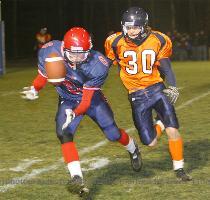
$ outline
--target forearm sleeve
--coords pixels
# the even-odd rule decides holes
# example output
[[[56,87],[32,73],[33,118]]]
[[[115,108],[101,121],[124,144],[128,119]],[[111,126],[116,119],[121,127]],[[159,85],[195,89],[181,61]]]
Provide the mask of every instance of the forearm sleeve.
[[[168,85],[176,87],[176,79],[172,69],[170,60],[167,58],[165,59],[161,59],[160,61],[160,65],[158,69],[159,69],[160,73],[164,75],[168,84]]]
[[[39,73],[33,81],[32,84],[34,87],[36,91],[40,91],[46,84],[47,82],[47,78],[46,78],[41,75]]]
[[[82,99],[80,103],[73,111],[76,115],[80,115],[85,113],[88,109],[90,106],[93,95],[95,91],[96,90],[84,89],[83,90],[83,94]]]

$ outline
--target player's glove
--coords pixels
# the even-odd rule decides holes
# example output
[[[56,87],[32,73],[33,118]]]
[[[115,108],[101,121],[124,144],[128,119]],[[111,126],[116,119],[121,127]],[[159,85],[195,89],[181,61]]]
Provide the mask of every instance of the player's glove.
[[[28,87],[24,87],[22,92],[19,93],[21,93],[21,97],[24,99],[29,100],[35,100],[39,98],[38,93],[35,89],[34,86],[30,86]]]
[[[169,101],[171,104],[175,104],[179,96],[179,93],[177,88],[173,86],[169,86],[169,87],[163,90],[163,93],[168,97]]]
[[[68,109],[65,110],[66,114],[66,120],[62,127],[62,130],[66,129],[71,122],[75,117],[75,113],[72,111],[74,110]]]

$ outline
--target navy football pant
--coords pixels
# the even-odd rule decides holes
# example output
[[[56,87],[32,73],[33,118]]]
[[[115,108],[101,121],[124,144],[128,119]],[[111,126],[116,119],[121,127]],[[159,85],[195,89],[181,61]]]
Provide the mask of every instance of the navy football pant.
[[[163,83],[158,83],[141,90],[139,90],[133,93],[129,94],[129,99],[131,104],[132,110],[133,119],[135,126],[137,129],[141,140],[143,144],[148,145],[153,141],[156,136],[156,132],[154,128],[153,123],[152,110],[154,109],[156,111],[159,118],[163,123],[165,127],[173,127],[178,129],[179,127],[178,121],[176,115],[173,105],[171,105],[167,98],[162,91],[165,87]]]
[[[89,108],[86,113],[100,128],[103,132],[109,141],[116,141],[120,139],[121,135],[117,126],[115,122],[113,113],[109,105],[106,100],[101,91],[96,91],[93,96],[91,104]],[[58,110],[56,116],[56,129],[57,137],[60,139],[61,143],[65,143],[71,141],[73,141],[73,137],[75,133],[77,128],[84,116],[85,115],[80,115],[75,117],[75,118],[63,132],[62,127],[64,123],[65,123],[66,119],[65,109],[74,109],[79,103],[78,101],[74,100],[66,100],[61,98],[59,101]]]

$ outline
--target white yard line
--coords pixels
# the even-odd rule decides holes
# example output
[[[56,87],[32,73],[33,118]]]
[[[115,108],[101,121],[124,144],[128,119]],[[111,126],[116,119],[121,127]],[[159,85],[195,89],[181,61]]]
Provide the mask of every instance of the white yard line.
[[[39,175],[43,173],[58,169],[61,164],[62,159],[59,159],[59,160],[55,162],[55,164],[48,166],[43,168],[37,169],[32,170],[32,172],[24,175],[25,176],[14,178],[10,181],[9,180],[9,184],[3,184],[5,185],[0,186],[0,192],[6,192],[11,189],[17,187],[15,186],[19,185],[25,181],[27,181],[34,178]],[[109,141],[105,140],[98,143],[91,147],[85,148],[80,151],[80,155],[82,155],[86,153],[89,153],[107,144],[108,142]],[[194,102],[199,100],[205,97],[210,94],[210,91],[207,92],[202,94],[201,95],[191,99],[182,104],[176,108],[178,110],[186,107]],[[134,130],[136,130],[132,127],[128,129],[125,131],[130,132]]]
[[[15,95],[13,94],[17,95],[15,94],[20,94],[21,89],[20,91],[12,91],[4,92],[0,92],[0,96],[4,96]],[[177,89],[181,90],[185,88],[184,87],[180,87]]]
[[[178,90],[180,90],[184,89],[184,87],[178,87]]]
[[[176,107],[176,110],[178,110],[186,107],[190,105],[194,102],[199,100],[209,95],[210,93],[210,91],[207,92],[202,94],[201,95],[191,99],[187,101],[179,106]]]
[[[47,172],[52,170],[56,170],[60,165],[60,163],[55,163],[57,164],[54,164],[50,166],[48,166],[44,168],[36,169],[32,170],[32,172],[21,177],[17,177],[10,180],[9,181],[7,180],[4,182],[8,181],[9,183],[7,184],[3,184],[5,185],[0,186],[0,192],[6,192],[11,189],[15,188],[16,186],[26,182],[27,181],[28,181],[42,173]]]
[[[39,159],[25,159],[23,160],[15,167],[9,169],[10,171],[21,172],[22,172],[26,169],[30,167],[34,164],[43,161]]]
[[[37,169],[32,170],[32,172],[24,175],[25,176],[20,177],[12,178],[14,179],[7,181],[10,183],[0,186],[0,192],[6,192],[11,189],[15,188],[16,186],[33,178],[34,178],[39,175],[45,172],[47,172],[58,169],[61,165],[62,164],[63,166],[63,160],[62,158],[58,160],[57,160],[55,164],[43,168]],[[79,153],[81,156],[86,153],[89,153],[107,144],[109,142],[106,140],[100,142],[95,144],[94,146],[87,148],[82,149]],[[129,131],[128,129],[128,131],[126,130],[128,133]]]
[[[85,159],[81,161],[81,164],[85,164],[85,165],[89,164],[89,167],[87,168],[82,168],[83,173],[84,172],[87,171],[91,171],[97,169],[99,169],[108,165],[110,161],[109,160],[108,158],[98,157],[100,158],[95,157],[97,158],[87,159]]]
[[[20,93],[16,91],[9,91],[7,92],[0,92],[0,96],[7,96],[12,95]]]
[[[80,155],[84,155],[83,154],[91,152],[102,146],[106,145],[108,142],[108,140],[104,140],[98,143],[93,146],[84,148],[80,151]]]

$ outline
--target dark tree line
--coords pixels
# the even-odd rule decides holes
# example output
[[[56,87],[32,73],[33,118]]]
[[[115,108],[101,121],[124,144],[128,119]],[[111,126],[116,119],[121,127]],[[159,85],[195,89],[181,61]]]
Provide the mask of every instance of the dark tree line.
[[[143,7],[148,13],[150,17],[150,24],[154,29],[158,29],[164,32],[175,30],[191,33],[203,29],[206,33],[210,34],[210,0],[2,0],[2,18],[5,22],[6,40],[6,52],[7,58],[27,57],[33,54],[33,46],[36,32],[43,26],[47,26],[54,39],[61,39],[66,30],[73,26],[83,26],[89,30],[94,36],[95,49],[103,50],[103,43],[109,31],[121,31],[120,22],[122,13],[130,6],[136,6]]]

